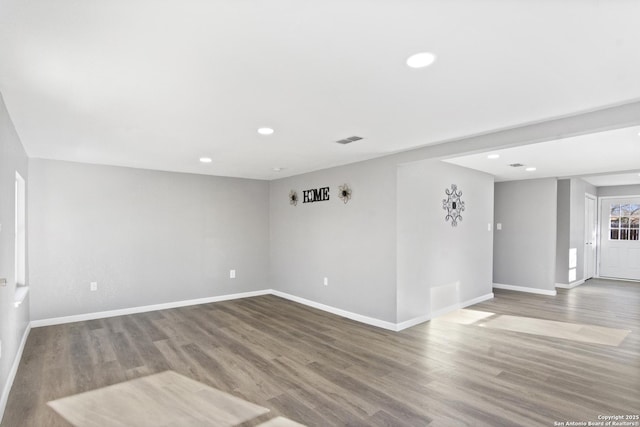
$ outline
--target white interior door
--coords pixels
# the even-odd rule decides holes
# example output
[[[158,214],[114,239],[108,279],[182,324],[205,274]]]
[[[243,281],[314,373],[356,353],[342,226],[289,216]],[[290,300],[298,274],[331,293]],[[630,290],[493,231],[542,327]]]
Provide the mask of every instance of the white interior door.
[[[584,269],[584,279],[586,280],[595,276],[596,256],[597,217],[596,216],[596,201],[595,197],[587,195],[585,198],[585,245],[584,258],[585,262]]]
[[[601,199],[601,230],[600,277],[606,277],[636,280],[640,280],[640,197],[632,197],[628,198]]]

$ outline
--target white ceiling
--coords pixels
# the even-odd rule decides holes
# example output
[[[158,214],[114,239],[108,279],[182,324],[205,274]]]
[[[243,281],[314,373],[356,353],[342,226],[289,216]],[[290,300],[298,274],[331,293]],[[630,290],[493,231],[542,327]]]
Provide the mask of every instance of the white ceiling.
[[[444,160],[451,163],[493,174],[496,181],[504,181],[552,177],[570,177],[583,176],[594,185],[600,186],[640,184],[640,126],[614,130],[541,143],[457,157]],[[499,155],[499,159],[488,159],[489,154]],[[609,176],[612,172],[624,171],[628,173]],[[536,171],[527,171],[526,167],[535,167]],[[525,165],[521,167],[509,166],[516,163]]]
[[[639,2],[587,0],[538,1],[325,0],[217,0],[205,1],[183,0],[0,0],[0,88],[18,133],[30,156],[56,159],[218,175],[271,179],[371,158],[424,145],[640,99]],[[423,51],[436,53],[437,61],[427,69],[410,69],[404,64],[408,55]],[[356,134],[364,139],[344,147],[333,142]],[[258,136],[257,127],[274,127],[274,135]],[[214,159],[209,165],[197,162],[203,155]]]

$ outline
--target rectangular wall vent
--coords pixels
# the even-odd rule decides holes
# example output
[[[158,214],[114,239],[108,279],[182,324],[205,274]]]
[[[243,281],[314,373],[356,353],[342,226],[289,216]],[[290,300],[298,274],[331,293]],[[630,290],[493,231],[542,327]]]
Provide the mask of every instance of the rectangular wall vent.
[[[350,143],[356,141],[363,139],[362,137],[355,136],[351,136],[353,137],[350,137],[336,141],[337,143],[345,145]]]
[[[517,163],[512,163],[514,164],[510,164],[509,166],[514,167],[523,167],[524,165],[525,164]]]

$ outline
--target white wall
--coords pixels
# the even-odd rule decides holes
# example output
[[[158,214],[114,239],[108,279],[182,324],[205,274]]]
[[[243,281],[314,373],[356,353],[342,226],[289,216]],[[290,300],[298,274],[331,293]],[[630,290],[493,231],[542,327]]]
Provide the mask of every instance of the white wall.
[[[268,182],[75,163],[31,158],[29,170],[29,215],[28,219],[30,248],[31,316],[36,320],[266,289],[268,272]],[[229,279],[229,269],[237,269],[237,279]],[[98,282],[98,291],[90,292],[90,282]]]
[[[493,221],[493,199],[494,185],[493,176],[484,173],[432,160],[406,164],[398,166],[397,227],[398,231],[397,254],[397,295],[397,321],[402,322],[421,317],[431,318],[431,314],[492,293],[492,282],[493,234],[488,227]],[[462,192],[462,199],[465,203],[465,211],[461,213],[463,218],[455,228],[445,221],[446,213],[443,209],[443,201],[446,197],[445,190],[450,188],[455,183]]]
[[[31,190],[28,178],[28,160],[6,108],[0,93],[0,223],[2,227],[0,234],[0,278],[6,278],[8,282],[7,286],[0,288],[0,339],[2,343],[2,356],[0,360],[0,417],[3,412],[7,397],[12,367],[17,362],[16,358],[20,344],[29,322],[29,296],[18,308],[14,307],[15,279],[15,253],[14,249],[15,241],[14,235],[15,219],[15,176],[16,170],[27,182],[27,191]]]
[[[557,213],[557,186],[556,179],[538,179],[536,180],[501,182],[495,184],[495,223],[502,223],[502,230],[496,230],[494,236],[494,260],[493,279],[495,283],[550,292],[555,292],[555,264]]]

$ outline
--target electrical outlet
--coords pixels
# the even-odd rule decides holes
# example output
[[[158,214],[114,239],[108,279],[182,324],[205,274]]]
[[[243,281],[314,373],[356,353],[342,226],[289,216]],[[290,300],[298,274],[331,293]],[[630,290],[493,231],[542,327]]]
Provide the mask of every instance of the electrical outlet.
[[[488,231],[491,231],[492,229],[492,224],[490,223],[488,223]]]
[[[497,223],[496,228],[498,230],[502,230],[502,225],[501,223]]]
[[[230,270],[229,278],[230,277],[232,279],[236,278],[236,271],[237,270],[234,269]]]
[[[90,285],[90,291],[97,291],[97,289],[98,285],[97,282],[91,282]]]
[[[328,277],[324,277],[324,286],[328,286]]]

